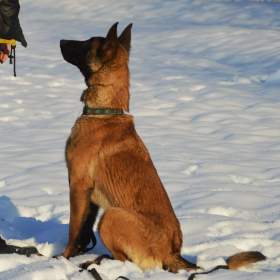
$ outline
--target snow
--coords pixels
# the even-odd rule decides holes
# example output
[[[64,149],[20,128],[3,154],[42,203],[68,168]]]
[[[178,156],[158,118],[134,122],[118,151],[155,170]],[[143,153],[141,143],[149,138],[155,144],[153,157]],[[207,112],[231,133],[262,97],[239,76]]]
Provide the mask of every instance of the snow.
[[[236,271],[219,271],[209,275],[200,275],[197,279],[275,280],[280,278],[280,143],[279,85],[280,81],[280,1],[193,1],[189,0],[165,1],[61,0],[36,1],[26,0],[21,2],[21,21],[29,45],[27,49],[17,47],[18,78],[12,77],[12,68],[8,63],[0,66],[0,165],[0,234],[12,244],[26,246],[34,244],[45,257],[34,256],[29,258],[16,255],[0,255],[0,279],[18,280],[33,279],[93,279],[87,272],[80,273],[77,265],[107,251],[100,242],[91,252],[68,261],[62,258],[54,259],[49,257],[62,251],[67,241],[69,210],[67,172],[64,161],[64,149],[65,141],[75,120],[82,110],[79,98],[84,87],[83,80],[78,70],[64,62],[61,56],[58,43],[60,39],[86,39],[95,35],[104,35],[111,24],[120,20],[120,30],[130,22],[134,22],[132,50],[130,62],[131,78],[131,112],[135,117],[137,130],[147,145],[180,221],[184,237],[182,254],[205,268],[211,268],[218,264],[224,264],[224,258],[243,250],[259,250],[268,257],[267,261]],[[142,272],[134,263],[104,260],[100,266],[94,266],[105,280],[123,275],[131,279],[186,279],[188,272],[173,274],[159,270]]]

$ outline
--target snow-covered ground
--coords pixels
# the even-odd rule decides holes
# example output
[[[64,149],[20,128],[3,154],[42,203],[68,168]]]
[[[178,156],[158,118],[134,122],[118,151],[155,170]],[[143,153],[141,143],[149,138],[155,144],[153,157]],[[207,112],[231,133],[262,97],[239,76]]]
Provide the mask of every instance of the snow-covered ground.
[[[83,80],[78,70],[63,61],[59,49],[59,39],[86,39],[94,35],[104,35],[111,24],[119,20],[121,29],[133,21],[133,43],[130,63],[131,75],[131,112],[135,117],[137,129],[148,147],[156,166],[168,192],[182,227],[184,238],[182,253],[188,259],[197,261],[201,267],[210,268],[218,264],[224,264],[224,257],[243,250],[259,250],[267,256],[268,260],[239,271],[220,271],[210,275],[201,276],[197,279],[258,280],[263,279],[280,280],[280,94],[280,1],[254,1],[158,0],[150,1],[80,0],[40,1],[22,0],[21,21],[29,46],[26,50],[18,46],[18,78],[12,78],[12,67],[8,64],[0,66],[0,234],[13,244],[22,245],[35,245],[45,257],[28,257],[12,255],[0,255],[0,279],[34,280],[93,279],[87,272],[79,273],[76,264],[95,257],[106,250],[100,243],[89,254],[73,258],[70,262],[64,259],[52,259],[48,257],[62,251],[66,243],[69,213],[67,174],[64,159],[64,144],[71,127],[83,108],[78,99],[84,87]],[[161,270],[142,272],[134,264],[105,260],[97,269],[104,279],[114,279],[120,275],[135,279],[186,279],[187,273],[172,274]]]

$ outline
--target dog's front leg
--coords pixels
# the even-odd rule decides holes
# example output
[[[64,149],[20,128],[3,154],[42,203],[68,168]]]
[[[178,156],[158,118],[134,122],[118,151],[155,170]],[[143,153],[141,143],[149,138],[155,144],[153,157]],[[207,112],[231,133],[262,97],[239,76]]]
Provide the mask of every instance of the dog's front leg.
[[[69,238],[67,246],[63,254],[64,257],[68,258],[77,254],[79,250],[78,246],[80,234],[84,224],[86,221],[89,210],[90,204],[90,189],[85,185],[83,181],[81,181],[74,184],[70,184],[70,215],[69,234]]]
[[[92,203],[90,203],[90,204],[87,216],[84,224],[81,230],[79,238],[79,242],[78,244],[80,252],[84,252],[88,250],[87,247],[87,246],[91,241],[92,243],[92,249],[96,244],[96,239],[93,232],[93,226],[95,222],[98,212],[98,208],[99,208],[96,204]]]

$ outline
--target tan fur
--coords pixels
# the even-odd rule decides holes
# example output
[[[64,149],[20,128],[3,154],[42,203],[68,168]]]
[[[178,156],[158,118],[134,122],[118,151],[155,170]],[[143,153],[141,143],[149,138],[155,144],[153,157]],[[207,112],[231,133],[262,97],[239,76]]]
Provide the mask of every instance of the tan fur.
[[[121,47],[119,47],[115,58],[113,62],[108,65],[102,67],[101,65],[88,82],[88,86],[94,86],[94,90],[87,91],[84,97],[84,101],[88,106],[93,108],[98,107],[117,108],[121,108],[129,112],[129,80],[128,59],[128,55],[125,50]]]
[[[250,265],[251,264],[261,261],[265,260],[266,258],[263,254],[257,251],[247,251],[249,252],[244,252],[238,253],[228,258],[226,261],[227,264],[229,269],[231,269],[235,270],[241,267]]]
[[[107,209],[99,224],[100,236],[115,258],[119,259],[119,251],[144,269],[163,266],[165,260],[169,262],[173,254],[178,255],[180,251],[182,240],[180,227],[169,200],[155,169],[146,148],[134,129],[133,119],[130,115],[98,118],[90,116],[78,119],[69,138],[66,151],[70,182],[70,192],[75,194],[77,200],[86,199],[90,194],[90,200],[103,208]]]
[[[190,263],[181,257],[182,235],[179,223],[176,217],[167,194],[154,166],[147,149],[135,130],[133,118],[130,114],[115,116],[83,116],[78,118],[72,130],[66,146],[66,160],[69,174],[70,194],[70,218],[69,241],[63,255],[68,258],[78,253],[82,246],[87,244],[89,234],[97,213],[97,206],[106,209],[99,223],[98,228],[101,239],[116,260],[132,260],[143,269],[162,267],[173,272],[183,269],[191,270],[197,268],[195,264]],[[83,94],[81,100],[90,108],[115,108],[129,110],[129,95],[128,46],[123,45],[124,38],[118,39],[120,43],[113,38],[114,32],[114,25],[108,33],[106,39],[95,37],[84,43],[75,43],[83,46],[83,53],[86,45],[88,49],[86,55],[87,63],[91,69],[91,73],[85,77],[88,88]],[[80,62],[72,62],[71,56],[65,46],[62,46],[62,53],[67,61],[78,66],[82,72],[87,74]],[[97,205],[90,211],[90,204]],[[98,55],[102,50],[103,56]],[[110,49],[111,44],[116,47]],[[123,33],[124,37],[129,35]]]
[[[133,119],[131,115],[126,114],[118,116],[82,116],[76,121],[66,145],[66,158],[69,175],[71,212],[70,219],[69,241],[64,253],[65,258],[77,254],[77,240],[86,218],[89,204],[93,203],[105,209],[105,212],[98,225],[100,237],[115,258],[121,260],[130,260],[136,263],[143,269],[147,269],[164,266],[173,271],[196,266],[186,261],[179,263],[182,240],[182,235],[179,223],[174,213],[173,209],[148,152],[145,146],[135,130]],[[82,99],[87,106],[94,108],[106,107],[113,108],[129,109],[129,86],[128,53],[122,45],[118,44],[114,58],[102,64],[102,59],[95,59],[90,62],[93,73],[86,81],[88,88],[83,94]],[[90,56],[96,58],[97,51],[93,48],[99,48],[102,42],[97,39],[92,41]]]

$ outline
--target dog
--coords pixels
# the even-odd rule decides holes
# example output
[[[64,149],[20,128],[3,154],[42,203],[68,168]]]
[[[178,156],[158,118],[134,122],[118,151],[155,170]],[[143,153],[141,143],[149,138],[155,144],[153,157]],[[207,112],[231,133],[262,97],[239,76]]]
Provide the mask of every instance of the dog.
[[[106,37],[93,37],[85,41],[61,40],[60,45],[63,58],[68,62],[78,67],[84,77],[87,88],[80,97],[84,105],[83,113],[76,121],[66,144],[65,154],[69,177],[70,195],[70,219],[68,244],[63,253],[64,257],[68,258],[76,255],[84,251],[90,240],[93,225],[100,207],[104,209],[104,213],[99,222],[98,229],[101,240],[111,253],[114,259],[122,261],[129,260],[135,263],[143,270],[161,268],[174,272],[183,269],[188,271],[198,269],[197,265],[181,257],[182,235],[179,222],[147,149],[135,129],[133,118],[129,113],[129,70],[128,66],[131,43],[131,34],[132,24],[128,25],[118,37],[117,32],[117,22],[108,31]]]

